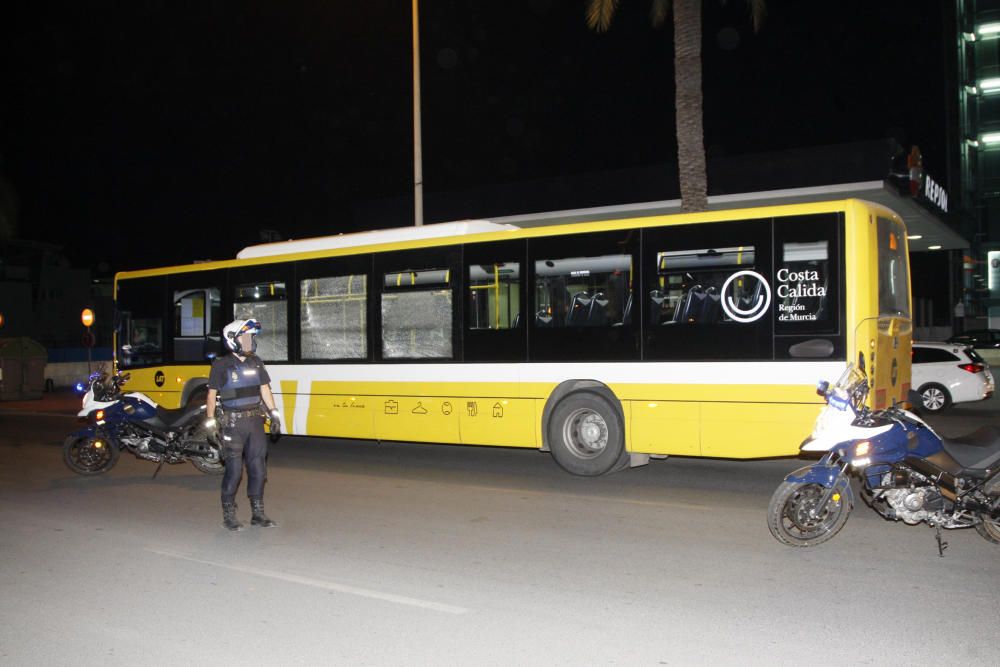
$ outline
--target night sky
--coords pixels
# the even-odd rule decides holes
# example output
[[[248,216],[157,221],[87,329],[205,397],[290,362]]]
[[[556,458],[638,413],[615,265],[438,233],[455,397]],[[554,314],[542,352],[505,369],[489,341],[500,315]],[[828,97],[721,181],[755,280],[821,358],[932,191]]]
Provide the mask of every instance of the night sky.
[[[412,192],[410,2],[404,0],[251,2],[138,0],[128,3],[5,3],[0,13],[0,174],[19,201],[17,237],[59,243],[74,261],[111,271],[211,258],[228,258],[267,228],[295,238],[370,228],[356,213],[358,203],[409,196]],[[431,209],[435,193],[676,161],[673,110],[672,28],[650,28],[647,0],[623,0],[610,32],[596,35],[584,26],[584,0],[423,0],[421,20],[425,196]],[[753,34],[744,0],[705,0],[703,45],[706,149],[713,157],[895,136],[902,144],[920,143],[928,170],[945,172],[946,54],[952,43],[939,0],[813,2],[768,0],[768,15],[759,34]],[[606,204],[634,202],[624,190]],[[482,216],[473,199],[464,217]],[[512,201],[506,214],[529,213]]]

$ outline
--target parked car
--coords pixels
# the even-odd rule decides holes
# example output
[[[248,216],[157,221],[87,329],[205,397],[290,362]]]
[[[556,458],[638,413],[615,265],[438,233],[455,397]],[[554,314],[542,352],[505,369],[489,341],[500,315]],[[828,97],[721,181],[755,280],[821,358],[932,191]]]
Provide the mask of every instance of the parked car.
[[[921,398],[923,408],[931,412],[940,411],[955,403],[979,401],[990,398],[994,394],[995,384],[989,365],[973,348],[966,345],[949,343],[914,342],[912,353],[912,385]]]
[[[971,346],[992,366],[1000,366],[1000,329],[979,329],[966,331],[947,339],[948,343]]]
[[[951,343],[968,345],[976,349],[1000,349],[1000,329],[981,329],[979,330],[969,330],[951,337],[946,342]]]

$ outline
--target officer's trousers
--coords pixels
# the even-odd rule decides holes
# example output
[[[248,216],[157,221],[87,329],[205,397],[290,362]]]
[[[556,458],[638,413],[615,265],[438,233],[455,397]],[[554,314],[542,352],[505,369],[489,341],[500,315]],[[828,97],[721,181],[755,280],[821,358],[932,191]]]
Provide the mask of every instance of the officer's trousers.
[[[225,462],[225,470],[222,481],[221,496],[223,503],[233,503],[241,480],[244,462],[247,470],[247,497],[252,498],[262,498],[266,476],[267,436],[264,431],[263,419],[258,415],[237,419],[233,425],[225,428],[223,434],[223,454]]]

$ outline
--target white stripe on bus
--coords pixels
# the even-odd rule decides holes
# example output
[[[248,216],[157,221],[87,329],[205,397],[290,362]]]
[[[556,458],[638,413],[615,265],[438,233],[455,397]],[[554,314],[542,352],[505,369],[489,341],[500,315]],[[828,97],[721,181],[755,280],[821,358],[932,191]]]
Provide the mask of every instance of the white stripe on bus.
[[[556,383],[573,379],[591,379],[611,384],[645,384],[656,385],[679,384],[702,385],[813,385],[820,379],[835,381],[844,370],[844,362],[735,362],[605,362],[583,363],[423,364],[271,365],[268,370],[274,381],[295,380],[308,383],[320,381],[345,382],[391,382],[452,383],[471,382],[494,383]],[[299,393],[309,395],[308,387],[303,386]],[[308,405],[302,405],[304,415],[308,413]],[[301,413],[297,404],[296,415]]]

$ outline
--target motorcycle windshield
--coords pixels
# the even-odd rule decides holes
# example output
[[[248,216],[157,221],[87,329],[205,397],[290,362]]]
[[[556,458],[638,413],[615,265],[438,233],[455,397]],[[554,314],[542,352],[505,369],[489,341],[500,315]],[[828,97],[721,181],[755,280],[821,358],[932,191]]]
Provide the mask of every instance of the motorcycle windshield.
[[[840,409],[845,409],[848,405],[858,411],[867,393],[867,386],[868,380],[864,372],[851,363],[850,363],[827,395],[827,403]]]

